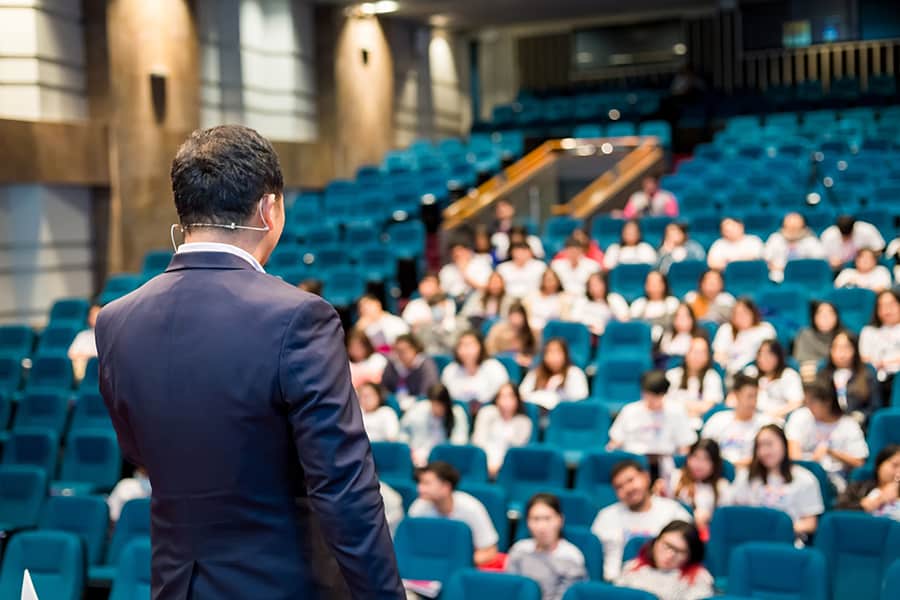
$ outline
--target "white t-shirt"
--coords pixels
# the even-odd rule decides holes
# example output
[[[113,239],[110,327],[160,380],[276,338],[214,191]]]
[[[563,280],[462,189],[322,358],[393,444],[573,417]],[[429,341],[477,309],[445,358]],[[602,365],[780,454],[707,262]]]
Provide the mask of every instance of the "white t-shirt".
[[[409,333],[409,325],[401,318],[392,314],[385,312],[380,319],[370,324],[365,328],[364,332],[376,349],[386,346],[392,346],[398,336]]]
[[[443,291],[454,298],[462,296],[472,291],[466,281],[462,271],[453,262],[443,266],[439,273],[439,282]],[[465,275],[480,287],[486,286],[493,270],[489,259],[475,255],[465,267]]]
[[[781,232],[775,232],[767,240],[764,250],[764,257],[772,270],[770,274],[773,280],[779,282],[783,280],[783,270],[788,261],[798,259],[820,259],[825,258],[825,250],[819,239],[812,233],[794,242],[789,242]]]
[[[384,482],[380,482],[380,490],[383,500],[385,512],[385,518],[388,524],[392,538],[397,527],[404,517],[404,512],[402,496],[396,491]]]
[[[740,240],[732,241],[722,238],[715,241],[710,248],[707,257],[708,263],[712,269],[736,261],[763,259],[764,247],[762,240],[758,237],[754,235],[744,235]]]
[[[790,368],[785,368],[780,378],[771,381],[765,376],[759,378],[759,391],[757,399],[757,409],[765,413],[771,413],[789,404],[802,403],[804,396],[802,379],[796,371]]]
[[[459,364],[455,362],[448,364],[444,369],[441,375],[441,382],[447,389],[452,399],[467,402],[475,400],[482,404],[487,404],[495,398],[501,386],[509,381],[508,371],[500,362],[492,358],[488,358],[482,363],[474,374],[470,374]]]
[[[567,258],[558,258],[553,260],[549,265],[560,278],[564,290],[571,295],[575,297],[584,296],[587,280],[591,275],[600,271],[600,266],[597,262],[586,257],[582,256],[574,267]]]
[[[643,512],[633,512],[620,502],[610,505],[599,512],[592,525],[591,530],[600,540],[603,546],[604,564],[604,579],[610,581],[615,579],[621,570],[624,548],[630,539],[637,537],[652,537],[658,535],[663,528],[674,520],[692,521],[690,514],[677,501],[653,496],[650,510]]]
[[[717,506],[726,505],[730,503],[731,486],[727,479],[721,477],[714,488],[711,483],[697,482],[693,483],[693,498],[687,489],[678,490],[676,499],[698,510],[705,512],[711,515]],[[671,473],[667,488],[669,496],[675,497],[683,475],[683,469],[677,469]],[[718,491],[718,498],[715,492]]]
[[[398,438],[399,432],[399,419],[396,412],[391,408],[387,406],[382,406],[371,412],[362,411],[363,424],[371,442],[382,441],[394,441]]]
[[[460,521],[468,525],[472,532],[473,538],[473,544],[476,550],[486,549],[498,543],[499,537],[487,511],[481,502],[469,494],[456,490],[452,493],[453,501],[453,508],[447,516],[439,512],[432,502],[420,498],[414,501],[407,512],[409,517],[445,518]],[[433,540],[434,544],[439,544],[442,540]]]
[[[629,317],[629,305],[620,294],[611,293],[607,297],[606,302],[590,300],[586,297],[580,298],[573,303],[570,320],[584,324],[595,333],[602,334],[609,320],[627,321]]]
[[[875,363],[887,361],[893,363],[885,370],[889,373],[894,373],[900,370],[900,324],[896,325],[876,327],[871,325],[863,327],[860,335],[859,342],[860,355],[865,361]]]
[[[722,365],[728,373],[736,373],[755,360],[755,357],[760,346],[765,340],[777,338],[777,334],[773,326],[767,322],[762,322],[757,325],[738,333],[735,337],[730,323],[725,323],[718,329],[712,344],[713,353],[718,354],[724,351],[727,360]]]
[[[582,370],[575,365],[571,365],[567,371],[563,386],[555,389],[535,389],[537,379],[535,370],[529,371],[519,388],[523,400],[536,404],[550,411],[561,402],[579,401],[588,397],[589,393],[587,378]]]
[[[488,466],[501,467],[509,447],[525,446],[531,439],[533,426],[531,418],[526,415],[518,414],[507,420],[503,419],[498,408],[492,403],[481,408],[476,415],[471,443],[483,449],[487,456]]]
[[[135,477],[125,478],[119,481],[114,488],[107,499],[107,503],[109,508],[110,520],[114,522],[118,521],[125,504],[130,500],[142,498],[147,498],[151,496],[151,487],[149,479],[147,477],[139,475]]]
[[[521,299],[539,290],[542,278],[547,268],[545,263],[534,258],[521,267],[510,261],[500,264],[497,268],[498,273],[504,281],[506,292],[509,296]]]
[[[676,454],[679,448],[693,444],[697,437],[683,408],[677,404],[665,403],[662,411],[650,411],[644,401],[628,403],[622,409],[609,430],[610,440],[622,444],[622,450],[640,455],[655,454],[670,456]]]
[[[620,264],[655,264],[658,258],[655,249],[646,242],[642,242],[634,246],[623,246],[619,244],[611,244],[605,253],[603,265],[606,270],[611,270]]]
[[[719,404],[724,400],[724,390],[722,380],[718,373],[712,368],[708,369],[703,377],[702,384],[698,377],[692,377],[688,378],[686,389],[681,387],[684,372],[683,367],[676,367],[666,371],[666,377],[670,385],[666,398],[667,403],[678,405],[685,411],[687,402],[697,402],[701,401]],[[699,417],[690,420],[692,429],[699,430],[702,426],[702,421]]]
[[[825,229],[821,236],[826,255],[829,260],[838,258],[843,262],[850,262],[855,258],[859,250],[865,248],[879,251],[885,247],[885,242],[879,231],[874,225],[858,220],[855,224],[849,240],[845,242],[837,226],[833,225]]]
[[[738,471],[732,488],[733,502],[738,505],[761,506],[777,509],[787,513],[794,522],[803,517],[821,515],[824,511],[824,505],[818,480],[808,470],[794,464],[791,468],[792,482],[786,483],[779,474],[769,475],[767,484],[758,479],[749,480],[749,470],[743,469]]]
[[[873,270],[868,273],[861,273],[857,269],[853,268],[844,269],[835,279],[834,286],[839,288],[846,287],[855,287],[868,289],[877,292],[891,287],[892,280],[890,271],[884,265],[878,265]]]
[[[456,305],[452,299],[446,299],[433,305],[429,304],[424,298],[416,298],[408,303],[404,309],[402,317],[410,326],[414,326],[424,324],[433,324],[442,326],[445,330],[450,331],[455,328]]]
[[[701,434],[702,438],[715,440],[719,444],[722,457],[733,463],[752,459],[754,440],[756,435],[762,427],[770,423],[770,419],[762,413],[757,412],[751,421],[740,421],[735,418],[734,410],[719,411],[710,417],[703,428]]]
[[[542,330],[548,321],[561,319],[565,316],[568,310],[570,299],[569,295],[565,293],[560,293],[547,295],[537,292],[528,296],[525,302],[531,328],[536,331]]]
[[[820,444],[826,444],[829,448],[863,460],[869,456],[869,450],[864,435],[858,423],[850,416],[843,416],[834,423],[817,422],[809,408],[803,407],[792,413],[785,426],[785,433],[788,439],[800,445],[803,460],[812,460],[813,453]],[[826,454],[819,462],[828,473],[841,474],[847,470],[839,460]]]
[[[631,304],[630,311],[631,318],[650,321],[654,321],[671,317],[678,310],[679,302],[674,296],[669,296],[661,300],[650,300],[645,297],[639,297]]]
[[[375,352],[367,358],[358,362],[350,362],[350,369],[351,377],[354,387],[361,385],[368,382],[380,382],[384,371],[388,363],[388,359],[382,354]]]

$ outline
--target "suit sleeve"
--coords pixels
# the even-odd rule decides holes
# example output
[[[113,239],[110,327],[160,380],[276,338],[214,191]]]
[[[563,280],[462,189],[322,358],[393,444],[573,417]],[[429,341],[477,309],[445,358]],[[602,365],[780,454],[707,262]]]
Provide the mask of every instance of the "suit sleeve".
[[[280,380],[299,460],[303,468],[312,508],[320,519],[326,540],[336,559],[354,598],[404,598],[403,592],[369,443],[351,384],[347,357],[342,342],[344,337],[339,318],[332,307],[319,298],[302,303],[285,333],[280,362]]]

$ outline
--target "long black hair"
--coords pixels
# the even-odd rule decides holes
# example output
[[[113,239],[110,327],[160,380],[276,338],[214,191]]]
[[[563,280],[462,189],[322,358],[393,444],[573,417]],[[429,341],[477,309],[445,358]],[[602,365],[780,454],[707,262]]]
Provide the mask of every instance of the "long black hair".
[[[754,442],[752,463],[749,468],[749,480],[760,479],[765,485],[767,482],[768,474],[768,470],[761,462],[758,457],[757,451],[758,447],[758,440],[763,433],[768,431],[776,435],[779,439],[784,449],[784,455],[780,465],[778,467],[780,474],[786,483],[792,482],[791,468],[793,463],[788,454],[788,442],[785,434],[782,428],[774,424],[770,424],[762,427],[755,437]]]
[[[681,489],[700,483],[710,484],[713,489],[715,504],[718,505],[719,499],[718,483],[723,477],[724,467],[719,445],[717,442],[711,439],[699,439],[690,447],[687,458],[699,451],[703,451],[707,453],[712,464],[712,471],[710,475],[707,479],[700,481],[695,480],[691,474],[687,466],[687,459],[681,471],[681,476],[675,491],[675,497]]]
[[[438,383],[431,386],[428,390],[427,397],[429,401],[436,402],[444,407],[443,426],[447,440],[449,440],[455,425],[455,417],[453,413],[454,405],[449,393],[444,385]]]

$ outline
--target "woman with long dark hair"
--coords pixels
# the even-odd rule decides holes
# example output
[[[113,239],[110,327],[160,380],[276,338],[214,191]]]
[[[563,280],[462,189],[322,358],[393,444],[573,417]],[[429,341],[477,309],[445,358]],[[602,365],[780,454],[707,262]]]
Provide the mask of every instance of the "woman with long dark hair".
[[[534,358],[537,348],[537,340],[530,324],[527,311],[521,302],[514,302],[510,307],[507,317],[492,326],[485,341],[485,348],[488,354],[494,356],[501,354],[512,354],[519,365],[523,367],[528,367]]]
[[[555,338],[548,341],[544,348],[540,364],[527,374],[520,387],[520,392],[524,400],[538,405],[551,411],[559,402],[583,400],[588,397],[589,392],[587,379],[583,371],[572,363],[566,341],[560,338]]]
[[[396,412],[390,407],[385,405],[385,398],[383,389],[377,384],[369,382],[357,387],[357,395],[362,414],[364,427],[371,441],[395,441],[399,434],[399,419]]]
[[[488,356],[484,343],[477,332],[469,331],[462,334],[457,341],[454,354],[454,361],[446,366],[441,375],[441,381],[448,390],[452,399],[472,403],[476,408],[493,400],[502,384],[510,380],[508,372],[500,362]]]
[[[838,499],[837,508],[847,510],[862,510],[875,516],[885,516],[900,521],[900,444],[891,444],[881,449],[876,456],[874,466],[874,478],[868,480],[851,483]]]
[[[863,361],[858,345],[856,336],[847,331],[840,331],[832,341],[827,362],[817,376],[831,382],[836,391],[838,401],[842,410],[855,418],[859,423],[864,424],[875,410],[881,407],[882,400],[878,384],[872,371]]]
[[[787,366],[785,352],[780,342],[776,339],[770,339],[762,342],[757,352],[755,363],[747,369],[758,378],[759,389],[758,400],[758,409],[775,422],[781,423],[789,414],[803,405],[803,384],[799,374],[793,369]]]
[[[741,370],[753,361],[760,346],[764,340],[776,338],[777,334],[773,326],[767,322],[762,321],[761,314],[755,302],[750,297],[742,297],[737,300],[732,310],[730,321],[722,325],[718,330],[712,344],[715,359],[725,370],[730,377]]]
[[[459,445],[467,445],[469,428],[467,416],[463,408],[454,404],[446,388],[440,384],[435,384],[429,389],[427,400],[417,402],[408,409],[401,419],[399,440],[405,442],[410,446],[413,462],[416,466],[424,466],[428,461],[428,457],[434,446],[444,443]]]
[[[892,385],[896,374],[900,369],[900,292],[893,290],[886,290],[878,294],[871,324],[863,328],[860,335],[859,346],[860,353],[864,361],[874,366],[877,372],[877,377],[882,387],[881,394],[887,402],[891,397]]]
[[[800,364],[800,373],[805,382],[814,378],[818,363],[828,357],[832,341],[839,331],[843,329],[837,308],[834,304],[824,301],[812,301],[810,308],[810,320],[811,326],[801,329],[795,337],[793,347],[793,356]]]
[[[492,478],[499,472],[509,448],[526,445],[531,440],[533,425],[531,418],[526,414],[523,402],[515,385],[511,381],[502,385],[493,404],[486,405],[479,410],[475,418],[472,444],[480,447],[486,452],[489,473]]]
[[[691,507],[693,511],[694,520],[702,536],[704,536],[716,507],[727,504],[730,498],[730,484],[723,475],[724,467],[718,443],[709,439],[700,439],[692,445],[685,459],[685,464],[679,469],[673,471],[665,488],[666,496],[674,498]]]

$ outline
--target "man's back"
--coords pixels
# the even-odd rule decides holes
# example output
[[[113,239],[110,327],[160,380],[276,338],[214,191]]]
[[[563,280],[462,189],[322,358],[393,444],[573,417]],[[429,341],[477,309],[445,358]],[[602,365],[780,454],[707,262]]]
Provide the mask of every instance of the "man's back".
[[[102,392],[111,412],[126,458],[146,468],[153,486],[153,598],[285,598],[330,596],[332,586],[343,587],[324,539],[342,543],[335,554],[356,597],[399,597],[399,584],[368,443],[352,391],[339,321],[330,305],[256,270],[239,256],[215,252],[178,253],[166,273],[102,311],[97,327]],[[376,549],[390,560],[368,560],[366,554]]]

